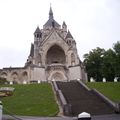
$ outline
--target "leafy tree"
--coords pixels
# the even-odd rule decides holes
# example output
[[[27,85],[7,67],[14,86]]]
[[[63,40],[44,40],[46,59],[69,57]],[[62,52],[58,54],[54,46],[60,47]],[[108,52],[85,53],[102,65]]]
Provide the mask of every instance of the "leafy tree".
[[[0,77],[0,85],[3,84],[8,84],[9,82],[5,79],[7,78],[4,78]]]
[[[120,80],[120,41],[118,41],[118,42],[114,44],[113,48],[115,52],[116,55],[115,60],[115,67],[114,65],[115,69],[115,74],[117,78],[118,76]]]
[[[84,62],[86,69],[86,70],[88,74],[88,78],[89,80],[91,76],[92,77],[97,81],[101,81],[103,77],[105,77],[107,81],[113,81],[115,77],[118,77],[119,81],[120,79],[120,41],[119,41],[113,45],[113,51],[112,49],[108,49],[106,52],[105,50],[98,47],[97,48],[90,51],[89,54],[85,54],[84,57]]]
[[[97,81],[101,81],[102,79],[102,75],[101,71],[102,65],[102,59],[104,58],[102,58],[104,54],[105,50],[101,48],[97,47],[97,48],[92,50],[92,51],[89,52],[89,54],[85,54],[84,56],[85,60],[84,58],[84,63],[86,67],[86,70],[88,74],[88,75],[89,80],[91,76],[92,77]]]
[[[114,44],[113,48],[115,51],[116,55],[120,56],[120,41],[118,41],[118,42]]]
[[[115,76],[115,71],[114,67],[115,63],[115,56],[116,56],[114,51],[112,49],[108,49],[110,50],[105,51],[103,58],[102,65],[102,76],[106,78],[107,81],[113,81]]]

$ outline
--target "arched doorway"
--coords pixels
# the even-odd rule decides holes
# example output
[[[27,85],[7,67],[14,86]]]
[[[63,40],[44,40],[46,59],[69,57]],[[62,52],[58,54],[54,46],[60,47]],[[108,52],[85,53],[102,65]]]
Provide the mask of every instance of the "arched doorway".
[[[61,81],[67,80],[67,78],[63,72],[61,71],[53,71],[48,78],[48,80]]]
[[[50,65],[51,64],[60,63],[61,64],[65,64],[66,60],[64,51],[63,50],[60,46],[56,45],[52,46],[48,51],[46,57],[46,64]]]
[[[54,74],[53,75],[51,79],[56,81],[60,81],[64,79],[65,78],[61,75],[63,74],[61,74],[57,72]]]

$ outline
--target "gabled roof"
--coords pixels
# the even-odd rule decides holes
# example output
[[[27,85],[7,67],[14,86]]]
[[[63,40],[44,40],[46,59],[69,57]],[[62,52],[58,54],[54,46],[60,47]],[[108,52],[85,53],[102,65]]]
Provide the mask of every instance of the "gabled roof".
[[[73,40],[73,37],[70,32],[69,29],[66,36],[66,40],[68,38],[72,38]]]
[[[58,31],[54,28],[55,29],[52,29],[48,36],[47,36],[41,44],[42,45],[49,39],[54,32],[67,44],[63,37],[61,36],[59,32],[56,32]],[[57,40],[57,39],[56,38],[56,40]]]

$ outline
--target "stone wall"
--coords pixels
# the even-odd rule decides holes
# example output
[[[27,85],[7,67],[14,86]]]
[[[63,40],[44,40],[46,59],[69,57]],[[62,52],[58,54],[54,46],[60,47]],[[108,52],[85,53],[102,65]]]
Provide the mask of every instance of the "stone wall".
[[[80,66],[76,66],[72,67],[69,67],[69,80],[71,80],[82,79],[81,76],[82,78],[81,74],[81,70]]]
[[[2,78],[6,78],[6,80],[10,81],[8,82],[13,81],[17,83],[23,83],[23,81],[29,82],[30,78],[28,77],[30,77],[29,72],[30,74],[29,69],[23,68],[4,68],[0,73],[0,77]]]

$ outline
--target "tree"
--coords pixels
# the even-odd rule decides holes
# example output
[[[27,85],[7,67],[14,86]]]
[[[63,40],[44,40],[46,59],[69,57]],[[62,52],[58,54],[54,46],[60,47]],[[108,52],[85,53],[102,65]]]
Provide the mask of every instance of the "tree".
[[[118,41],[118,42],[114,44],[113,48],[115,52],[116,55],[115,60],[115,67],[114,65],[115,69],[115,75],[117,78],[118,76],[120,80],[120,41]]]
[[[8,84],[9,82],[5,79],[7,78],[0,77],[0,85],[4,84]]]
[[[88,74],[88,78],[89,80],[91,76],[92,77],[97,81],[101,81],[103,77],[105,77],[107,81],[113,81],[115,77],[119,77],[118,78],[120,82],[120,41],[119,41],[113,45],[113,49],[108,49],[106,52],[105,50],[98,47],[89,52],[89,54],[85,54],[84,57],[84,62],[86,69],[86,70]]]
[[[97,47],[97,48],[92,50],[92,51],[89,52],[89,54],[85,54],[84,57],[84,63],[86,67],[86,70],[88,74],[88,78],[89,80],[91,76],[92,77],[97,81],[101,81],[102,79],[102,75],[101,71],[102,67],[101,68],[102,63],[102,59],[104,58],[102,58],[104,54],[105,50],[101,48]]]
[[[106,78],[107,81],[113,81],[115,76],[115,66],[114,68],[115,62],[115,56],[116,56],[114,51],[112,49],[108,49],[110,50],[105,51],[103,58],[102,65],[102,76]]]

